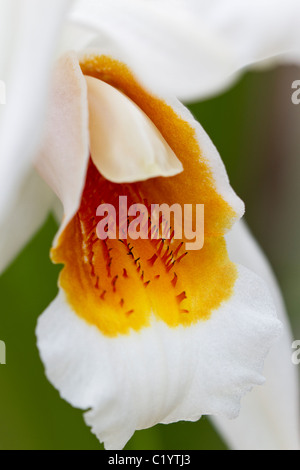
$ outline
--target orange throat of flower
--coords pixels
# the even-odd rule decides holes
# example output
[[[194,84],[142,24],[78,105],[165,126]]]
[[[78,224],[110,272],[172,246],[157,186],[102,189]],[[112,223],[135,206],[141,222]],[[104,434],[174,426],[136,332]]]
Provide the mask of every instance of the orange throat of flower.
[[[118,184],[107,181],[90,160],[84,191],[79,210],[60,237],[57,245],[52,251],[52,261],[65,265],[60,276],[60,284],[73,310],[82,318],[99,329],[104,334],[111,337],[148,327],[154,319],[164,322],[170,327],[189,326],[199,321],[208,320],[213,311],[232,296],[237,274],[236,266],[229,260],[223,235],[235,216],[231,208],[216,191],[212,175],[198,145],[194,130],[168,106],[143,90],[125,66],[106,57],[87,58],[82,65],[83,73],[105,81],[119,89],[133,100],[152,120],[184,166],[184,173],[170,178],[158,178],[136,183]],[[201,250],[189,252],[185,250],[185,239],[175,239],[170,229],[170,238],[146,239],[99,239],[95,230],[99,221],[96,216],[97,208],[102,203],[117,205],[119,196],[127,196],[129,204],[142,203],[148,207],[152,204],[205,204],[205,244]],[[150,223],[149,234],[153,228]]]

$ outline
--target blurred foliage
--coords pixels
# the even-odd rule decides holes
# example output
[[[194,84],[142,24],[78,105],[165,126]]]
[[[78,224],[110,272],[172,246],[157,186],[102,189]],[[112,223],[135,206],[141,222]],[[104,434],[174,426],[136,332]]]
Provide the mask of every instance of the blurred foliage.
[[[270,258],[278,276],[296,329],[299,300],[300,255],[297,242],[300,234],[297,206],[299,199],[299,183],[296,178],[297,170],[299,176],[299,144],[297,140],[298,109],[292,106],[290,100],[290,87],[293,80],[298,78],[296,69],[284,68],[279,70],[247,74],[231,89],[216,98],[188,106],[206,130],[219,150],[227,169],[233,187],[246,203],[248,220],[252,229]],[[53,218],[49,217],[41,230],[23,251],[0,279],[1,316],[0,321],[0,338],[7,344],[7,366],[0,366],[0,449],[45,449],[102,449],[97,440],[83,422],[82,411],[74,409],[59,397],[58,392],[48,383],[37,351],[35,333],[37,318],[56,295],[59,268],[49,262],[49,249],[57,228]],[[149,430],[138,431],[126,447],[131,450],[146,449],[159,450],[226,449],[225,445],[215,431],[206,417],[196,423],[178,423],[166,426],[159,425]]]

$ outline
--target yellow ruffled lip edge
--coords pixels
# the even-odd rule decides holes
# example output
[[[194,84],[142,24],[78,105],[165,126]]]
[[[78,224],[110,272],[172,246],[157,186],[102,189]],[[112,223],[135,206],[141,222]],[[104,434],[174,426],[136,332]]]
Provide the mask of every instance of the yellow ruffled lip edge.
[[[90,324],[97,326],[104,335],[114,337],[150,326],[153,317],[164,322],[170,327],[189,326],[198,321],[207,321],[213,312],[232,296],[237,275],[237,269],[229,259],[223,234],[231,227],[236,215],[227,202],[218,194],[211,170],[199,147],[194,129],[167,104],[144,90],[125,65],[106,56],[90,56],[81,62],[82,73],[102,80],[122,91],[144,111],[157,127],[183,165],[184,173],[168,178],[157,178],[133,184],[115,184],[104,179],[90,162],[80,209],[59,238],[57,246],[51,251],[53,261],[64,265],[60,278],[60,284],[73,310]],[[205,243],[202,250],[190,252],[183,251],[184,240],[111,240],[103,241],[95,238],[96,208],[103,202],[116,204],[116,197],[127,195],[132,203],[146,201],[150,204],[205,204]]]

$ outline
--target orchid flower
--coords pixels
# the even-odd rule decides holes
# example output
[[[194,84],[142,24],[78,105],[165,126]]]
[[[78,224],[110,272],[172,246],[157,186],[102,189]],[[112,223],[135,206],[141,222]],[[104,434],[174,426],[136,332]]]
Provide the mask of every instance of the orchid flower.
[[[280,41],[281,31],[264,41],[264,24],[260,21],[261,7],[266,14],[270,2],[260,2],[260,9],[245,1],[245,5],[258,27],[259,39],[256,43],[252,35],[244,31],[246,17],[236,2],[222,2],[236,8],[225,14],[221,2],[173,2],[171,11],[169,1],[147,2],[109,0],[100,2],[78,2],[66,25],[60,51],[80,50],[63,54],[57,63],[52,80],[44,137],[35,163],[41,175],[63,203],[64,218],[52,250],[52,260],[65,265],[59,280],[60,294],[40,318],[37,331],[39,348],[49,379],[73,406],[86,410],[85,421],[109,450],[122,448],[136,429],[182,420],[198,420],[203,413],[235,418],[239,412],[241,398],[255,385],[263,384],[263,361],[280,330],[271,296],[261,278],[240,264],[239,256],[229,256],[234,224],[243,216],[243,205],[230,187],[223,164],[215,148],[201,127],[175,98],[170,98],[170,91],[186,99],[207,95],[229,84],[240,70],[248,64],[285,53],[288,58],[296,58],[294,27],[287,41]],[[109,202],[124,193],[134,202],[181,204],[197,202],[205,203],[205,247],[198,252],[181,252],[184,240],[165,242],[162,237],[154,243],[150,240],[102,241],[95,238],[95,217],[97,206],[101,201]],[[10,131],[7,135],[8,154],[15,156],[4,169],[11,179],[3,179],[5,200],[16,201],[11,189],[20,187],[21,177],[35,178],[28,168],[37,145],[36,140],[25,146],[26,156],[15,177],[11,169],[25,141],[22,136],[25,114],[21,112],[20,141]],[[41,215],[52,203],[52,192],[38,201],[33,186],[23,183],[27,190],[20,209],[34,199],[38,217],[28,223],[28,230],[6,254],[2,269],[41,221]],[[36,96],[44,98],[46,85],[49,80],[49,67],[41,64],[38,82],[44,85]],[[281,24],[283,34],[287,31],[285,22],[295,18],[285,3]],[[249,238],[242,229],[234,243],[241,249]],[[32,110],[33,119],[27,124],[36,125],[42,113],[39,108]],[[1,131],[10,125],[9,115],[3,117]],[[265,264],[259,250],[255,247],[257,263]],[[6,220],[7,210],[2,209],[1,220]],[[2,250],[7,248],[8,237],[3,243]],[[60,0],[60,14],[65,8]],[[199,29],[200,17],[204,27]],[[30,126],[27,135],[33,136]]]
[[[85,416],[86,421],[108,449],[122,449],[136,429],[144,429],[157,423],[198,419],[203,414],[221,414],[231,418],[238,414],[240,398],[255,384],[262,384],[262,362],[279,330],[271,299],[261,280],[241,266],[233,265],[228,257],[224,235],[243,214],[243,204],[233,192],[218,154],[201,127],[175,99],[168,101],[156,97],[140,85],[125,65],[106,56],[84,55],[79,61],[72,53],[61,59],[56,68],[45,142],[37,163],[40,172],[63,202],[65,218],[52,250],[52,260],[65,266],[59,280],[60,294],[40,318],[37,330],[38,344],[48,378],[73,406],[90,410]],[[205,244],[202,250],[191,252],[183,250],[184,240],[145,239],[99,240],[96,234],[97,220],[94,215],[102,202],[114,204],[119,196],[127,196],[131,204],[187,204],[201,201],[205,206]]]

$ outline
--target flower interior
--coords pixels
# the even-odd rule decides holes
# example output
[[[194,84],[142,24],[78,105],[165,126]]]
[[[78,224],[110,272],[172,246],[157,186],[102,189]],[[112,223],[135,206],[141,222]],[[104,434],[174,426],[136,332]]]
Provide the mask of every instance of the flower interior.
[[[86,56],[80,65],[84,75],[104,81],[126,95],[149,117],[182,164],[184,171],[178,175],[167,177],[158,177],[132,183],[117,183],[107,180],[98,170],[91,155],[80,206],[78,211],[59,238],[57,245],[52,251],[53,261],[64,265],[60,278],[60,285],[74,311],[87,322],[97,327],[105,335],[111,337],[128,334],[150,326],[153,319],[165,322],[170,328],[187,327],[198,321],[207,321],[215,310],[233,295],[238,270],[228,257],[224,235],[230,228],[237,215],[218,192],[211,169],[199,146],[194,128],[162,100],[153,96],[140,85],[125,65],[108,57]],[[100,204],[111,204],[118,208],[119,196],[127,196],[129,206],[138,203],[150,208],[151,204],[181,204],[205,204],[204,246],[201,250],[185,251],[186,238],[175,239],[172,224],[169,230],[169,239],[164,234],[163,220],[160,218],[161,238],[151,239],[152,231],[158,229],[149,224],[149,239],[112,239],[102,240],[97,237],[96,228],[100,219],[95,215]]]

